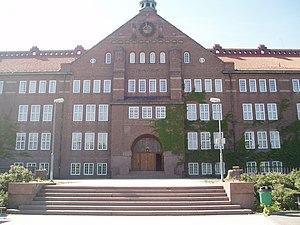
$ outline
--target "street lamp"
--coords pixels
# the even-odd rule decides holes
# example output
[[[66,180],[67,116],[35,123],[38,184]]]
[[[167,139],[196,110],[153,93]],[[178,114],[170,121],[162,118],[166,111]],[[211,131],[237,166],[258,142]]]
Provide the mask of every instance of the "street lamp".
[[[52,139],[52,147],[51,151],[50,166],[50,180],[53,181],[54,162],[54,153],[55,145],[54,147],[55,143],[55,126],[56,120],[55,122],[56,114],[56,104],[62,104],[64,102],[64,98],[56,98],[58,99],[54,99],[53,117],[53,122]]]
[[[222,144],[226,141],[224,140],[226,139],[222,138],[221,127],[221,100],[218,98],[210,98],[210,102],[215,103],[219,103],[217,104],[218,118],[218,123],[219,127],[218,136],[215,141],[216,144],[217,142],[219,146],[220,156],[220,169],[221,179],[222,183],[224,181],[223,166],[223,159]]]

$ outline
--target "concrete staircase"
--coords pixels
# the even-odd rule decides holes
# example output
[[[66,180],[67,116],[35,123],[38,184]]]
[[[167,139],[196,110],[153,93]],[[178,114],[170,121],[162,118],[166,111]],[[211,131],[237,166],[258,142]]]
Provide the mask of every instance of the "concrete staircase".
[[[9,210],[8,213],[28,214],[77,215],[124,215],[133,216],[168,215],[189,215],[242,214],[248,214],[252,211],[248,209],[243,209],[238,205],[232,205],[229,200],[222,186],[204,186],[172,187],[127,187],[105,186],[62,185],[45,185],[44,187],[33,200],[29,205],[21,205],[18,210]]]

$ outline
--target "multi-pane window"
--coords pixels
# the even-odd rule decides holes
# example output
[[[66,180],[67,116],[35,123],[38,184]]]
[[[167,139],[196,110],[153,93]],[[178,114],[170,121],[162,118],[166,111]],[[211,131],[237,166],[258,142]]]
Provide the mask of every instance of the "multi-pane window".
[[[27,85],[27,81],[20,81],[19,86],[19,94],[25,94],[26,93]]]
[[[297,119],[300,120],[300,103],[298,103],[296,104],[297,112]]]
[[[188,174],[191,175],[199,175],[199,163],[193,162],[189,162],[188,165]]]
[[[107,163],[97,163],[97,175],[107,175]]]
[[[28,105],[19,105],[18,120],[20,122],[22,122],[27,121],[28,113]]]
[[[160,52],[160,64],[165,64],[166,62],[166,56],[165,52]]]
[[[215,149],[220,149],[220,145],[221,145],[221,149],[224,149],[224,144],[223,140],[224,140],[223,132],[213,132],[214,148]]]
[[[258,145],[258,149],[267,149],[268,147],[267,136],[267,132],[265,131],[258,131],[257,134]]]
[[[200,120],[202,120],[206,121],[210,120],[209,111],[209,104],[199,104],[200,112]]]
[[[3,94],[3,90],[4,82],[2,81],[0,81],[0,94]]]
[[[211,175],[212,173],[212,164],[210,163],[201,163],[202,175]]]
[[[129,119],[139,119],[139,107],[129,107]]]
[[[274,79],[269,79],[269,88],[270,92],[277,92],[277,87],[276,80]]]
[[[278,131],[270,131],[270,139],[271,149],[280,149],[281,145],[280,144],[280,135]]]
[[[283,170],[283,166],[281,161],[272,161],[272,172],[278,173],[282,173]]]
[[[44,105],[43,108],[43,121],[46,122],[50,122],[52,121],[53,105]]]
[[[150,54],[150,64],[154,64],[156,60],[155,59],[155,54],[156,53],[152,52]]]
[[[196,104],[187,104],[187,120],[192,121],[198,120],[197,119],[197,108]]]
[[[192,90],[191,79],[184,79],[184,92],[191,92]]]
[[[161,79],[160,78],[159,83],[160,92],[164,93],[167,92],[167,80],[165,79]]]
[[[188,52],[184,52],[183,57],[184,64],[186,64],[190,63],[190,53]]]
[[[142,107],[142,119],[152,119],[152,107],[144,106],[146,107]]]
[[[106,104],[102,105],[101,103],[99,106],[99,121],[108,121],[108,105]]]
[[[201,79],[194,79],[195,92],[202,92],[202,83]]]
[[[156,112],[156,119],[165,119],[166,117],[166,107],[164,106],[158,106],[155,108]]]
[[[107,150],[108,148],[108,133],[98,133],[98,140],[97,147],[98,145],[97,149],[100,150]]]
[[[300,91],[299,80],[300,79],[292,79],[293,92],[299,92]]]
[[[252,104],[244,104],[242,105],[243,111],[243,120],[253,120]]]
[[[256,116],[256,120],[265,120],[265,109],[264,104],[258,103],[259,104],[255,104],[255,110]]]
[[[215,82],[215,92],[223,92],[222,84],[222,80],[220,79],[216,79]]]
[[[257,87],[256,80],[254,79],[249,79],[249,91],[252,92],[257,92]]]
[[[240,79],[239,82],[239,88],[240,92],[247,92],[247,90],[246,79]]]
[[[270,103],[268,104],[267,105],[268,115],[268,119],[271,120],[278,120],[277,106],[278,105],[274,103]]]
[[[16,136],[16,150],[25,150],[26,137],[26,133],[17,133]]]
[[[145,52],[140,52],[140,56],[139,54],[140,57],[139,62],[140,60],[140,64],[145,64],[146,62],[146,57]]]
[[[42,170],[46,170],[48,175],[49,171],[49,163],[43,162],[41,163],[39,163],[39,169]]]
[[[215,173],[216,175],[220,175],[221,174],[220,167],[220,162],[217,162],[215,165]],[[222,165],[222,171],[224,175],[226,173],[225,168],[225,162],[223,162]]]
[[[32,105],[31,108],[30,121],[36,122],[40,120],[40,107],[42,106],[38,105]]]
[[[145,93],[146,91],[146,80],[144,79],[140,79],[139,82],[139,92],[141,93]]]
[[[47,83],[46,80],[42,80],[40,81],[39,82],[39,93],[46,93],[46,87]]]
[[[81,165],[80,163],[71,163],[70,171],[70,175],[80,175]]]
[[[109,52],[108,51],[105,55],[105,64],[111,64],[112,62],[112,54]]]
[[[94,175],[94,163],[84,163],[84,175]]]
[[[204,150],[212,149],[211,148],[211,136],[210,132],[200,132],[201,145],[201,149]]]
[[[260,92],[267,92],[267,88],[266,79],[259,79],[259,86]]]
[[[135,93],[136,89],[136,83],[134,79],[129,79],[128,82],[128,92],[131,93]]]
[[[83,105],[74,105],[73,108],[73,121],[82,121],[83,119]]]
[[[82,133],[74,133],[76,132],[72,133],[72,150],[81,150],[82,142]]]
[[[198,136],[197,132],[188,132],[187,134],[188,146],[188,150],[198,150]]]
[[[24,167],[24,163],[22,162],[14,162],[14,164],[12,165],[16,166],[20,166]]]
[[[149,82],[149,92],[151,93],[155,93],[156,91],[156,80],[154,79],[150,79]]]
[[[136,56],[135,52],[131,52],[129,58],[129,63],[132,64],[136,63]]]
[[[264,174],[271,172],[270,167],[270,162],[268,161],[262,161],[260,164],[260,172]]]
[[[250,174],[256,174],[257,172],[257,163],[254,161],[250,161],[252,162],[247,162],[246,165],[247,173]]]
[[[90,93],[91,81],[89,80],[84,80],[83,83],[83,93]]]
[[[204,82],[204,87],[205,85],[204,89],[205,87],[205,92],[212,92],[212,80],[210,79],[205,79]]]
[[[38,148],[38,133],[29,133],[28,140],[28,150],[37,150]]]
[[[101,89],[101,80],[94,80],[93,83],[93,93],[100,93]]]
[[[56,93],[56,80],[50,80],[49,83],[49,91],[48,92],[52,94],[55,93]]]
[[[80,93],[80,80],[73,80],[73,93]]]
[[[93,133],[85,133],[85,143],[84,147],[85,145],[84,149],[87,150],[94,150],[95,136],[95,134]]]
[[[254,132],[250,131],[246,131],[244,134],[245,140],[245,148],[248,149],[255,149],[255,139]]]
[[[36,93],[36,91],[37,81],[30,81],[29,84],[29,93],[32,94]]]
[[[104,80],[103,94],[104,93],[110,93],[111,91],[111,80]]]
[[[215,120],[220,120],[218,119],[222,120],[222,104],[212,104],[212,119]]]
[[[41,150],[50,150],[51,144],[51,133],[42,133],[41,136]]]
[[[32,170],[36,169],[36,163],[34,162],[30,162],[26,163],[26,165],[27,169]]]
[[[86,105],[86,121],[95,121],[96,109],[96,105]]]

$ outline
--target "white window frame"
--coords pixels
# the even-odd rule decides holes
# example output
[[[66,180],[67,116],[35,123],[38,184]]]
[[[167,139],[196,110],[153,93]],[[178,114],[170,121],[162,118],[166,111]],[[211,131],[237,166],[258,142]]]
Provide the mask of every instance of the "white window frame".
[[[103,93],[111,93],[111,80],[104,80],[103,85]]]
[[[277,86],[276,79],[269,79],[269,89],[270,93],[278,92],[277,91]]]
[[[80,132],[73,132],[72,135],[72,150],[76,151],[80,151],[82,148],[82,133]]]
[[[81,81],[79,80],[73,80],[73,93],[80,93],[80,92],[81,86],[80,88],[81,84]]]
[[[91,91],[91,80],[84,80],[83,83],[83,93],[90,93]]]
[[[28,93],[31,94],[35,94],[36,92],[37,85],[37,81],[35,79],[34,81],[32,80],[30,81],[29,82],[29,88]]]
[[[254,161],[249,161],[251,162],[246,162],[246,168],[247,174],[257,174],[257,163]]]
[[[97,175],[103,176],[107,175],[107,166],[108,168],[107,163],[97,163]]]
[[[211,148],[211,136],[210,132],[200,132],[200,138],[201,146],[201,150],[210,150]]]
[[[155,52],[150,52],[150,64],[155,64],[156,62],[156,57]]]
[[[214,150],[215,149],[220,149],[219,141],[220,139],[219,134],[221,133],[217,132],[213,132]],[[222,140],[224,140],[223,137],[224,139],[224,135],[222,131],[221,134],[221,143],[222,141],[221,145],[221,149],[224,149],[224,144]]]
[[[40,164],[39,162],[39,169],[42,170],[46,170],[48,175],[49,171],[49,163],[45,162],[41,162]]]
[[[271,172],[270,163],[269,161],[264,161],[260,162],[260,171],[263,175],[264,174]]]
[[[199,146],[198,148],[198,133],[196,132],[187,132],[188,149],[189,150],[198,150]]]
[[[189,162],[188,165],[188,174],[192,176],[195,175],[199,175],[199,163],[195,162]]]
[[[139,93],[146,93],[147,83],[146,84],[146,79],[139,79]]]
[[[256,102],[255,107],[256,120],[261,120],[259,121],[264,120],[265,120],[265,107],[263,103],[257,103]]]
[[[267,92],[267,84],[266,79],[259,79],[259,89],[261,93],[263,93]]]
[[[202,92],[203,91],[202,88],[202,80],[200,79],[194,79],[194,82],[195,92]]]
[[[106,104],[100,104],[99,107],[99,116],[98,121],[108,121],[108,112],[109,108],[108,106],[110,105]]]
[[[249,92],[252,93],[256,93],[257,91],[257,86],[256,79],[249,79]]]
[[[84,163],[84,165],[83,174],[87,176],[91,176],[94,175],[94,163]]]
[[[239,91],[243,93],[247,92],[247,84],[246,79],[239,79]]]
[[[297,119],[300,120],[300,103],[297,103],[296,105],[297,115]]]
[[[41,133],[41,150],[50,150],[51,148],[51,133]]]
[[[86,107],[86,121],[90,122],[91,121],[95,121],[96,119],[96,105],[94,104],[87,104]]]
[[[129,63],[131,64],[135,64],[136,62],[136,56],[135,52],[130,52],[129,57]]]
[[[156,87],[156,79],[149,79],[149,93],[156,93],[157,92]]]
[[[209,121],[210,119],[210,115],[209,104],[199,104],[200,120],[205,121]]]
[[[142,119],[151,119],[153,118],[152,111],[152,107],[150,106],[146,106],[142,107]]]
[[[28,105],[19,105],[18,118],[18,122],[26,122],[28,119]]]
[[[216,162],[215,165],[215,175],[220,175],[221,174],[220,169],[220,162]],[[223,162],[222,165],[222,170],[224,176],[226,173],[225,162]]]
[[[189,64],[191,61],[190,57],[190,53],[188,52],[184,52],[183,56],[183,60],[184,64]]]
[[[105,64],[109,64],[107,65],[112,64],[112,56],[111,52],[107,52],[105,55]]]
[[[280,161],[272,161],[272,172],[277,173],[282,173],[283,171],[283,163]]]
[[[79,104],[75,104],[74,106],[73,104],[73,122],[78,122],[83,121],[83,105]]]
[[[215,91],[216,93],[220,93],[224,91],[223,90],[222,79],[215,79]]]
[[[128,93],[135,93],[136,91],[136,80],[132,79],[129,79],[128,82]]]
[[[49,87],[48,93],[55,94],[56,92],[56,80],[50,80],[49,82],[49,86],[48,89]]]
[[[0,81],[0,94],[4,94],[3,93],[4,82],[2,81]]]
[[[166,117],[166,107],[164,106],[156,106],[155,109],[156,113],[155,111],[156,119],[165,119]]]
[[[27,81],[20,81],[19,84],[19,94],[26,94],[27,85]]]
[[[100,93],[101,91],[101,80],[94,80],[93,83],[93,93]]]
[[[31,105],[31,108],[30,121],[35,122],[41,121],[40,120],[40,115],[41,109],[41,105]]]
[[[253,111],[252,104],[250,103],[244,103],[243,105],[242,103],[243,115],[243,120],[253,120]]]
[[[46,122],[52,122],[53,109],[53,105],[44,105],[43,108],[43,121]]]
[[[70,175],[73,176],[79,176],[81,173],[80,174],[81,170],[81,163],[71,163],[70,168]]]
[[[165,64],[166,62],[166,53],[164,52],[160,52],[160,64]]]
[[[245,145],[245,149],[255,149],[255,133],[252,131],[246,131],[244,134]]]
[[[90,132],[86,132],[85,135],[85,141],[84,150],[89,151],[90,151],[94,150],[95,146],[95,133]]]
[[[212,164],[210,163],[201,163],[201,169],[202,175],[212,175]]]
[[[209,93],[213,91],[212,83],[212,79],[205,79],[204,82],[204,86],[205,92],[208,92]]]
[[[273,120],[278,120],[277,104],[275,103],[269,103],[267,104],[268,116],[268,120],[275,121]]]
[[[279,131],[270,131],[270,145],[271,149],[280,149],[281,147],[280,139],[280,135]]]
[[[129,107],[129,114],[128,118],[131,119],[139,119],[139,107]]]
[[[300,92],[300,90],[299,79],[292,79],[292,82],[293,92],[296,93]]]
[[[139,63],[141,64],[145,64],[146,62],[146,56],[145,52],[140,52],[139,57]]]
[[[196,121],[197,119],[197,105],[195,104],[187,104],[187,120],[192,121]]]
[[[105,133],[101,132],[103,133],[98,133],[98,139],[97,146],[97,150],[103,151],[107,151],[108,149],[108,133]]]
[[[257,131],[257,137],[258,145],[258,149],[268,149],[268,145],[267,132],[265,131]]]
[[[160,79],[159,82],[159,88],[161,89],[159,89],[161,93],[166,93],[168,89],[167,86],[167,79]]]
[[[19,132],[17,133],[16,134],[16,145],[15,149],[18,150],[25,150],[26,146],[26,133],[23,133]]]
[[[47,87],[47,81],[45,80],[40,80],[39,83],[39,91],[38,89],[39,93],[43,94],[46,93]]]
[[[223,108],[221,103],[217,103],[219,104],[212,104],[212,119],[215,120],[223,120],[223,115],[222,110],[223,112],[222,108]]]
[[[190,79],[184,79],[184,92],[187,93],[192,92],[192,80]]]
[[[28,138],[28,150],[38,150],[38,138],[39,134],[37,133],[29,133]]]

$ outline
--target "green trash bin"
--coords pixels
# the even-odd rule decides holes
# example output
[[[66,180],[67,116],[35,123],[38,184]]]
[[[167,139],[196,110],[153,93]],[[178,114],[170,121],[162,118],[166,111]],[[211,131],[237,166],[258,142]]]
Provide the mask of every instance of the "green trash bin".
[[[272,188],[267,186],[264,186],[259,189],[260,204],[267,205],[265,206],[270,205],[271,205],[272,201]]]

